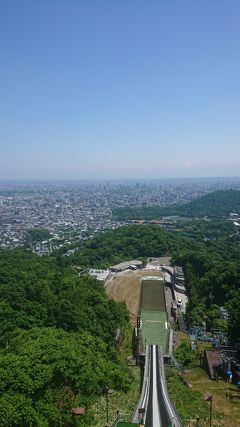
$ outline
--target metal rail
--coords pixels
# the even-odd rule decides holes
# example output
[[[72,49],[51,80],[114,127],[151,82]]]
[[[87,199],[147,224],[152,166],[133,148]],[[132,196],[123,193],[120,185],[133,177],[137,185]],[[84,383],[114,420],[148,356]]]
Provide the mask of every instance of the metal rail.
[[[159,361],[158,359],[159,367],[159,371],[160,381],[161,391],[168,416],[170,424],[168,425],[175,427],[183,427],[183,424],[180,417],[169,396],[168,391],[166,380],[164,365],[164,361],[162,348],[159,345],[158,349],[158,353]]]
[[[142,389],[139,401],[132,420],[134,423],[138,423],[141,419],[146,427],[183,427],[182,422],[169,396],[167,386],[165,374],[163,352],[161,346],[151,345],[153,346],[146,346],[145,368]]]
[[[150,376],[150,347],[148,344],[146,347],[145,359],[144,374],[142,388],[140,397],[135,411],[133,417],[132,421],[136,423],[140,422],[139,421],[139,410],[140,410],[147,407],[148,403],[149,394]]]

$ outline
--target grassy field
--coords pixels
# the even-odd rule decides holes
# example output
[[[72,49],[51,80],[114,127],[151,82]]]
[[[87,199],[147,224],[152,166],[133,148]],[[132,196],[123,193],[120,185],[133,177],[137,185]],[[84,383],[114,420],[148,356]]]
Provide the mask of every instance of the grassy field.
[[[141,283],[140,307],[142,309],[150,310],[154,310],[165,311],[165,304],[164,287],[164,283],[162,280],[156,279],[144,279],[140,281],[142,282]]]
[[[180,377],[179,372],[172,369],[167,369],[166,373],[169,393],[182,419],[186,424],[187,420],[196,418],[196,415],[200,416],[201,421],[206,419],[208,416],[208,407],[201,394],[199,391],[194,391],[186,386]]]
[[[167,317],[165,309],[164,283],[160,280],[146,278],[141,281],[140,309],[140,313],[142,321],[142,337],[143,347],[146,344],[152,345],[150,344],[162,345],[164,349],[166,348],[167,336],[167,331],[166,327]]]
[[[168,381],[170,395],[176,404],[176,406],[184,420],[189,419],[194,419],[194,415],[198,414],[201,419],[201,427],[209,427],[209,407],[205,399],[209,395],[213,395],[213,414],[212,427],[240,427],[240,400],[230,400],[226,398],[226,393],[238,394],[237,387],[222,380],[216,382],[211,380],[205,371],[199,367],[193,367],[189,372],[184,374],[176,371],[174,375],[170,372],[168,375]],[[177,335],[178,338],[177,347],[184,341],[189,341],[189,336],[180,332]],[[209,346],[203,343],[198,346],[200,351]],[[183,379],[190,383],[193,386],[190,389],[184,384]]]
[[[240,427],[239,409],[240,407],[238,404],[238,411],[235,406],[235,411],[232,411],[234,403],[233,405],[231,401],[220,401],[221,397],[226,400],[224,387],[218,383],[211,382],[205,375],[204,371],[199,368],[195,368],[190,372],[192,373],[184,376],[192,385],[192,388],[188,388],[181,378],[185,375],[180,374],[176,371],[171,370],[167,372],[167,378],[169,393],[183,421],[185,426],[194,426],[194,419],[196,422],[196,417],[200,416],[201,427],[209,427],[209,405],[205,398],[207,396],[211,394],[213,399],[212,427]]]
[[[210,380],[208,376],[204,370],[200,368],[193,368],[188,376],[188,380],[193,384],[193,390],[199,391],[204,398],[209,395],[213,395],[213,407],[214,413],[213,419],[214,421],[213,426],[220,427],[220,426],[229,427],[240,427],[240,400],[230,400],[226,398],[226,393],[231,393],[235,394],[235,395],[239,393],[235,385],[224,382],[226,381],[221,380],[217,382]]]
[[[165,326],[167,319],[166,312],[162,311],[152,310],[147,310],[141,309],[142,329],[142,337],[143,343],[150,344],[162,345],[165,350],[166,347],[167,335],[167,331]]]

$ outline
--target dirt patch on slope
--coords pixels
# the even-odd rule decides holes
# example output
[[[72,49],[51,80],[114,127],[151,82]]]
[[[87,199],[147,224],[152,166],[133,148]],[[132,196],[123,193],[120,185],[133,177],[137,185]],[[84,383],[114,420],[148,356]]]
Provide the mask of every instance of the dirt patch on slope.
[[[158,271],[154,270],[140,270],[128,272],[117,273],[110,277],[105,286],[105,289],[108,296],[116,301],[125,301],[130,315],[130,319],[133,324],[135,324],[139,309],[140,291],[140,279],[145,276],[158,276],[163,277],[162,273]]]

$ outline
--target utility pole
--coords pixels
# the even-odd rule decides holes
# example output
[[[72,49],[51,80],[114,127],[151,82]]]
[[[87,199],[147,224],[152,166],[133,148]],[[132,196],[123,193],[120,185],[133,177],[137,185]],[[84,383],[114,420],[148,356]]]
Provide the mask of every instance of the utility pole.
[[[209,402],[210,403],[209,412],[210,410],[209,415],[209,427],[212,427],[212,410],[213,396],[211,395],[209,395],[205,400]]]
[[[107,426],[109,423],[109,395],[113,394],[113,390],[108,387],[106,387],[106,414]]]

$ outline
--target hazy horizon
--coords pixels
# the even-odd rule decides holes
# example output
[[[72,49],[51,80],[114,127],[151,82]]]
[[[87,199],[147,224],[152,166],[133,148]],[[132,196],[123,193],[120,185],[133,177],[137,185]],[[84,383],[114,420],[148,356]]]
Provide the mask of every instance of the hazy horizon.
[[[0,79],[1,85],[0,116],[0,180],[86,180],[199,178],[240,177],[240,56],[239,51],[240,29],[240,3],[236,0],[219,0],[196,2],[189,0],[166,2],[160,1],[132,0],[92,2],[69,0],[43,0],[39,2],[10,0],[3,0],[1,7],[0,23],[1,27],[0,47],[1,55]]]
[[[46,178],[36,178],[22,179],[18,178],[12,179],[4,178],[6,179],[0,179],[0,184],[19,184],[29,184],[33,183],[54,184],[71,183],[69,184],[86,183],[124,183],[160,183],[175,182],[179,183],[190,182],[215,182],[219,181],[226,182],[233,181],[234,184],[240,181],[240,176],[230,176],[222,177],[224,176],[209,177],[181,177],[159,178],[109,178],[78,178],[74,179],[68,178],[64,179],[60,178],[54,178],[50,179]]]

